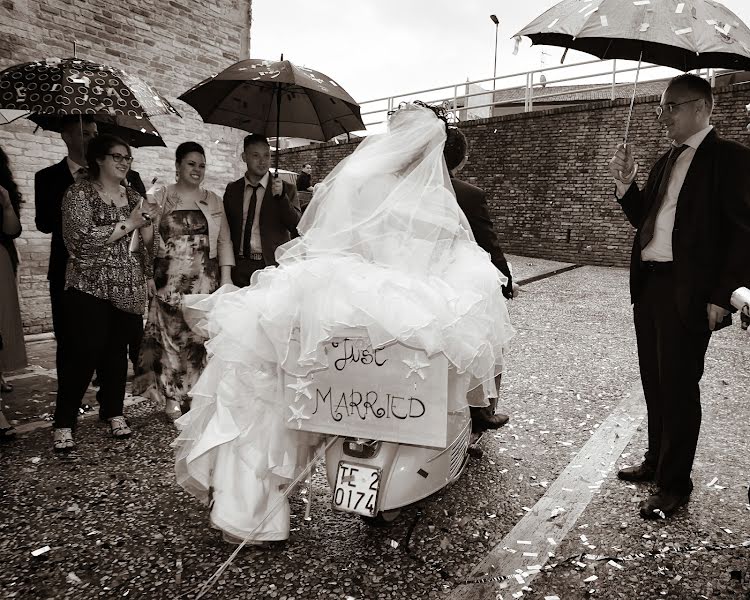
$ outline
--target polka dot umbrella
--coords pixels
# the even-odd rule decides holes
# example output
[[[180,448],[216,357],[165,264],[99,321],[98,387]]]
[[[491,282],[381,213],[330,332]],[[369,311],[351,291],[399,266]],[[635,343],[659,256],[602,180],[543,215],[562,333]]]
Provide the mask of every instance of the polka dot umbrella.
[[[100,63],[74,58],[40,60],[14,65],[0,72],[0,110],[22,110],[37,114],[60,117],[75,115],[106,115],[116,118],[137,118],[166,114],[180,115],[175,108],[153,88],[141,80],[117,68]]]

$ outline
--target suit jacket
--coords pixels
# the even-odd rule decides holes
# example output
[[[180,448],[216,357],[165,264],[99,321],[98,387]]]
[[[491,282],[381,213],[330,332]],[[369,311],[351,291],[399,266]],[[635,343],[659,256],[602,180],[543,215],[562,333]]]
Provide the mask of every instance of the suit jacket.
[[[675,290],[678,312],[685,323],[700,329],[708,329],[706,305],[711,303],[731,310],[730,298],[733,291],[750,281],[750,170],[750,149],[736,142],[723,139],[713,129],[697,149],[687,173],[677,201],[672,239],[673,266],[676,285]],[[636,303],[642,288],[644,273],[641,267],[640,229],[656,197],[662,175],[665,169],[669,152],[657,160],[642,191],[635,182],[619,201],[630,223],[637,228],[631,256],[630,273],[631,302]],[[729,318],[723,325],[731,323]]]
[[[75,182],[74,178],[71,174],[66,157],[62,161],[38,171],[35,175],[35,207],[36,211],[35,222],[37,228],[40,232],[52,234],[51,246],[48,270],[48,280],[64,283],[68,256],[62,235],[62,202],[67,188]],[[127,178],[129,185],[145,197],[145,189],[140,177],[137,172],[129,171]]]
[[[36,211],[35,222],[37,228],[40,232],[52,234],[51,247],[48,271],[48,279],[52,281],[64,281],[68,255],[62,236],[62,214],[61,210],[63,197],[68,187],[75,182],[67,163],[65,157],[62,161],[39,171],[35,174],[35,207]]]
[[[291,239],[299,235],[296,228],[301,216],[301,212],[296,187],[288,182],[283,182],[283,195],[279,198],[273,198],[271,191],[272,175],[262,201],[259,217],[259,225],[263,257],[267,265],[277,265],[275,254],[277,248]],[[229,226],[234,251],[235,259],[239,259],[241,234],[244,226],[243,215],[243,205],[245,185],[245,176],[227,185],[224,195],[224,207]]]
[[[455,178],[450,178],[452,183],[459,206],[466,216],[478,245],[488,253],[494,266],[504,274],[509,280],[509,284],[512,284],[510,270],[493,228],[493,223],[489,214],[485,192],[475,186]]]

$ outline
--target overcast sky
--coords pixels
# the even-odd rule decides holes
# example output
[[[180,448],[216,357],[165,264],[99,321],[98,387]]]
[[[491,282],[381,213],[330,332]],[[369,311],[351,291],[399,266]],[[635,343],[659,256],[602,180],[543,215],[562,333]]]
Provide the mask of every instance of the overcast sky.
[[[550,0],[253,0],[253,19],[251,37],[251,57],[277,59],[282,52],[285,59],[320,71],[332,77],[359,102],[376,98],[492,76],[495,39],[495,26],[488,16],[494,12],[500,20],[497,68],[499,74],[509,74],[539,68],[543,59],[547,68],[560,64],[562,48],[532,47],[525,37],[517,55],[513,56],[514,42],[510,37],[557,2]],[[724,4],[750,25],[750,0],[724,0]],[[593,59],[588,55],[570,52],[564,64]],[[550,55],[542,58],[542,49]]]

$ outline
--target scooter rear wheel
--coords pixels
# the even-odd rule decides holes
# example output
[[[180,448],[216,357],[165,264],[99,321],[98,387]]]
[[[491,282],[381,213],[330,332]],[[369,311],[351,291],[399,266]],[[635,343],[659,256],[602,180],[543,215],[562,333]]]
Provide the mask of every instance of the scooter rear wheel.
[[[386,527],[391,525],[400,515],[402,511],[401,509],[392,509],[394,510],[381,511],[374,517],[361,516],[362,520],[371,527]]]

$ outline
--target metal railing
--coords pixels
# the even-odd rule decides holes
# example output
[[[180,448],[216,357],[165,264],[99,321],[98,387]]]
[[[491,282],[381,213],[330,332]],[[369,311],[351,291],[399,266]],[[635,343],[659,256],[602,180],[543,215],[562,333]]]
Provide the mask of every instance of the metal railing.
[[[609,91],[607,98],[613,100],[624,95],[618,96],[618,89],[626,86],[633,88],[637,66],[621,66],[616,59],[607,61],[596,60],[529,71],[430,88],[365,101],[360,104],[362,117],[370,132],[386,121],[388,112],[398,107],[400,103],[419,99],[430,104],[440,104],[457,120],[463,121],[493,116],[493,109],[503,107],[519,107],[523,102],[523,112],[533,111],[535,102],[594,92]],[[640,67],[639,85],[674,76],[679,71],[656,65],[647,64]],[[573,90],[565,88],[556,90],[555,86],[576,81],[581,83],[583,87],[576,86]],[[707,78],[715,79],[716,71],[708,69],[697,73]],[[560,76],[553,79],[546,78],[550,72]],[[566,77],[562,70],[574,71],[572,75]],[[578,102],[592,101],[592,99],[581,98]],[[509,90],[517,91],[517,95],[508,94]],[[482,84],[493,87],[486,90]],[[612,67],[601,68],[609,63]],[[647,79],[643,76],[656,75]]]

